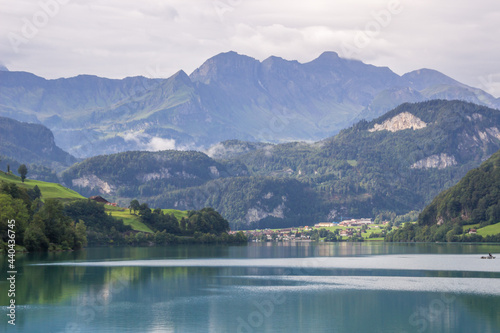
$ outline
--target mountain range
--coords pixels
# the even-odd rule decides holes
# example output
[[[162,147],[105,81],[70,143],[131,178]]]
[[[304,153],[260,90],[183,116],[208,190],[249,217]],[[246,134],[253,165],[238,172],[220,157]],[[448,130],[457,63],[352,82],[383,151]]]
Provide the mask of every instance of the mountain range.
[[[167,79],[150,79],[142,77],[133,77],[117,80],[85,75],[64,79],[47,80],[30,73],[0,70],[0,116],[42,124],[53,131],[56,144],[74,156],[83,157],[122,152],[128,150],[205,149],[219,142],[232,139],[254,142],[264,142],[317,141],[333,135],[362,119],[371,120],[405,102],[415,102],[433,99],[461,100],[499,109],[500,100],[479,89],[470,87],[434,70],[421,69],[400,76],[386,67],[378,67],[354,60],[340,58],[335,52],[325,52],[311,62],[301,63],[273,56],[261,61],[229,51],[210,58],[189,75],[181,70]]]

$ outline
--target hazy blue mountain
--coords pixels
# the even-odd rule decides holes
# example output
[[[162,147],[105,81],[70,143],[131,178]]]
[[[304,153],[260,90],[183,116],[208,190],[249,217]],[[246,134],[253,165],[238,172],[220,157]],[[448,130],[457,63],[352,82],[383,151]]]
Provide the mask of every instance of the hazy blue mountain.
[[[403,75],[402,77],[408,80],[414,89],[418,90],[426,99],[434,99],[461,100],[481,105],[498,108],[500,104],[500,100],[479,89],[468,86],[457,81],[437,71],[429,69],[420,69]]]
[[[189,76],[181,70],[168,79],[151,79],[136,77],[114,80],[85,75],[66,79],[46,80],[29,73],[0,71],[0,115],[20,120],[43,124],[52,130],[58,145],[75,156],[85,157],[131,150],[190,149],[205,149],[221,141],[237,139],[245,141],[278,143],[301,140],[317,141],[335,134],[344,128],[362,119],[374,119],[400,104],[438,98],[463,100],[499,109],[500,101],[481,90],[467,86],[436,71],[423,69],[400,76],[385,67],[379,67],[341,58],[335,52],[325,52],[311,62],[301,63],[272,56],[261,62],[250,57],[229,52],[217,55],[207,60]]]
[[[414,89],[421,91],[429,87],[440,85],[463,86],[462,84],[455,80],[437,71],[430,69],[420,69],[404,74],[402,77],[408,81]]]
[[[9,158],[12,162],[11,166],[13,171],[18,169],[13,169],[17,163],[26,164],[30,164],[34,163],[57,169],[61,169],[69,166],[76,162],[76,158],[64,151],[55,144],[54,137],[51,131],[43,125],[20,122],[16,120],[4,117],[0,117],[0,155]]]

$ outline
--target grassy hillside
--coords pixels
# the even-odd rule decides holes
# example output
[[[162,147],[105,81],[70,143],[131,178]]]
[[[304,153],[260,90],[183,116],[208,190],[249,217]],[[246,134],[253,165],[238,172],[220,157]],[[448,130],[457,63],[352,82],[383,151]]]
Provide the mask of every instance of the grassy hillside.
[[[140,217],[137,215],[131,214],[127,208],[116,207],[110,206],[105,206],[106,211],[112,215],[112,216],[117,218],[122,219],[125,225],[130,225],[133,230],[150,233],[154,232],[151,229],[140,221]]]
[[[127,208],[114,207],[110,206],[106,206],[106,211],[111,212],[112,216],[117,218],[122,219],[125,225],[129,225],[134,229],[132,230],[140,231],[148,233],[154,233],[148,226],[141,222],[140,217],[135,214],[131,214]],[[182,211],[171,209],[161,209],[166,214],[173,214],[176,219],[180,221],[182,217],[188,217],[188,211]]]
[[[87,199],[78,193],[59,184],[27,179],[23,183],[20,177],[10,174],[5,173],[0,171],[0,181],[10,182],[15,184],[22,188],[32,189],[36,186],[38,186],[42,194],[42,200],[51,199],[56,199],[65,202],[81,199]],[[107,212],[111,212],[112,216],[123,220],[125,225],[130,225],[133,230],[151,233],[153,231],[141,222],[138,216],[129,213],[128,209],[109,206],[105,206]],[[187,215],[187,213],[171,210],[176,217]]]
[[[189,215],[189,224],[179,220],[188,216],[188,211],[150,209],[147,205],[140,208],[140,215],[132,214],[128,208],[116,207],[85,198],[79,194],[58,184],[33,180],[22,182],[19,177],[0,171],[0,221],[16,220],[15,232],[19,239],[19,251],[55,251],[80,249],[88,245],[164,245],[187,241],[203,243],[244,243],[248,241],[243,234],[228,235],[229,223],[219,214],[209,207]],[[6,222],[0,225],[0,247],[0,251],[6,251],[7,231],[8,226]],[[40,203],[40,198],[44,203]]]
[[[478,232],[479,235],[484,236],[500,234],[500,222],[493,225],[490,225],[479,229]]]
[[[130,225],[133,230],[140,231],[148,233],[154,233],[148,226],[141,222],[140,216],[136,214],[132,214],[128,208],[116,207],[106,205],[105,209],[108,214],[111,213],[112,216],[117,218],[122,219],[125,225]],[[162,209],[164,214],[173,214],[179,222],[183,217],[188,217],[188,211],[183,211],[172,209]]]
[[[38,186],[42,194],[42,200],[51,199],[56,199],[64,201],[69,201],[77,199],[86,199],[78,193],[59,184],[46,182],[37,180],[25,179],[24,183],[22,182],[20,177],[0,171],[0,181],[12,182],[22,188],[32,189],[36,186]]]
[[[172,209],[162,209],[162,211],[166,214],[173,214],[179,221],[183,217],[187,218],[188,215],[188,211],[183,211]]]
[[[500,222],[495,224],[486,226],[487,227],[480,228],[480,224],[465,225],[463,226],[463,230],[464,232],[470,229],[476,229],[478,234],[482,236],[484,236],[500,234]]]

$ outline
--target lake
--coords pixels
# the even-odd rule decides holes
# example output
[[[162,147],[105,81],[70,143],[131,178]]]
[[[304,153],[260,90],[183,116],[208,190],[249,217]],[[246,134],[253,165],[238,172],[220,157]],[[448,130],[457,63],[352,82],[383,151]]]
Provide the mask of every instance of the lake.
[[[466,244],[309,243],[252,243],[247,246],[181,246],[142,248],[94,248],[68,253],[18,254],[16,258],[16,327],[7,324],[8,284],[4,278],[0,284],[0,299],[4,316],[0,326],[4,332],[250,332],[392,332],[396,333],[423,332],[500,332],[500,260],[481,260],[480,256],[489,252],[500,253],[500,245]],[[6,256],[2,256],[2,277],[8,272]]]

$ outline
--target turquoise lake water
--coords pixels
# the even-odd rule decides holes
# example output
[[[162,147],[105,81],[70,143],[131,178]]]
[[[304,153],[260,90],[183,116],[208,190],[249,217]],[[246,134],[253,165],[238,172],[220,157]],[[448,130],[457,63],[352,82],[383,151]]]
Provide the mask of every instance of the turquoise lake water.
[[[40,254],[18,254],[16,258],[16,327],[7,324],[8,284],[5,278],[0,283],[0,298],[3,314],[0,331],[11,332],[358,332],[392,332],[396,333],[425,332],[500,332],[500,260],[481,260],[481,256],[490,252],[500,254],[500,245],[442,244],[331,243],[253,243],[245,246],[174,246],[163,248],[90,248],[79,252]],[[7,276],[7,258],[2,256],[2,275]]]

